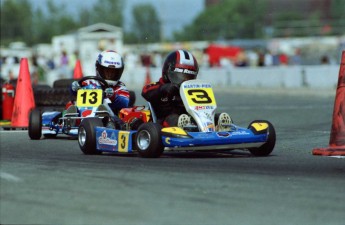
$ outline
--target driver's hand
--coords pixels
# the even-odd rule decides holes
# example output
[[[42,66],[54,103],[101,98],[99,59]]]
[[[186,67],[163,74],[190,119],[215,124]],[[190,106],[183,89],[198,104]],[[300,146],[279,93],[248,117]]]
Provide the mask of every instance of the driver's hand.
[[[179,88],[175,85],[171,83],[167,83],[167,84],[162,85],[160,91],[161,89],[162,94],[166,96],[172,97],[173,96],[178,95],[179,91]]]
[[[106,88],[104,91],[107,98],[109,98],[113,97],[114,93],[114,92],[113,88]]]
[[[78,82],[79,81],[73,81],[71,86],[72,90],[76,92],[78,90],[81,88]]]

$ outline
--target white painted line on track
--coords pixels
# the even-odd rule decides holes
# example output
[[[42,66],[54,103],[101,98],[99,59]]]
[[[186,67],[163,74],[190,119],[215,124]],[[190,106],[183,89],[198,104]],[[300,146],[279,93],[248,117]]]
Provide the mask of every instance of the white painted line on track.
[[[9,173],[4,172],[0,172],[0,179],[3,179],[8,181],[17,182],[21,182],[22,180],[22,179]]]

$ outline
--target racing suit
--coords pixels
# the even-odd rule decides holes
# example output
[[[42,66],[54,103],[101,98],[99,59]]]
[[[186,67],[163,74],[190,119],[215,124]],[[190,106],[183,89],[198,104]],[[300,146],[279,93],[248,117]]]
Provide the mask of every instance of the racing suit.
[[[163,78],[160,78],[158,82],[153,83],[145,85],[142,90],[142,95],[144,99],[151,103],[157,118],[157,122],[161,124],[165,127],[177,126],[178,119],[179,115],[188,113],[186,111],[179,93],[179,87],[171,83],[164,82]]]

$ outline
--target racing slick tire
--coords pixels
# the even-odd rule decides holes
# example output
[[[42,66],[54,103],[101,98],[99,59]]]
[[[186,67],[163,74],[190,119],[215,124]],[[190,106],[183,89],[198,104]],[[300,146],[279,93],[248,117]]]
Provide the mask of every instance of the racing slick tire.
[[[129,95],[130,95],[128,107],[133,107],[136,101],[136,95],[134,91],[129,91]]]
[[[135,148],[138,152],[141,157],[148,158],[155,158],[160,157],[164,150],[164,146],[161,139],[161,131],[162,127],[161,125],[156,123],[149,122],[147,123],[143,123],[143,124],[139,126],[138,130],[135,136]]]
[[[268,130],[265,132],[268,132],[268,138],[265,144],[257,148],[250,148],[249,151],[255,156],[268,156],[273,150],[275,145],[276,139],[276,133],[274,127],[269,121],[263,120],[256,120],[252,122],[251,122],[249,126],[248,125],[248,130],[251,126],[251,124],[256,123],[267,123],[268,125]]]
[[[78,143],[81,150],[84,154],[88,155],[101,154],[101,152],[96,150],[96,134],[94,130],[95,127],[98,126],[103,127],[103,123],[101,119],[93,117],[94,118],[84,118],[81,123],[78,129]]]
[[[30,112],[29,119],[28,134],[31,139],[34,140],[38,140],[41,138],[42,132],[42,117],[41,113],[39,109],[34,109]]]

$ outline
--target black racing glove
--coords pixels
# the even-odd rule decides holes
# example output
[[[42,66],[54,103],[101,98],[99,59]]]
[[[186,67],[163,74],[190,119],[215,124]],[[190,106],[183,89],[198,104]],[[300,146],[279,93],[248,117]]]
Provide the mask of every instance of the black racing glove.
[[[177,85],[171,83],[167,83],[167,84],[162,85],[160,90],[162,94],[162,96],[166,96],[171,97],[179,94],[179,90],[178,86],[175,86]]]

